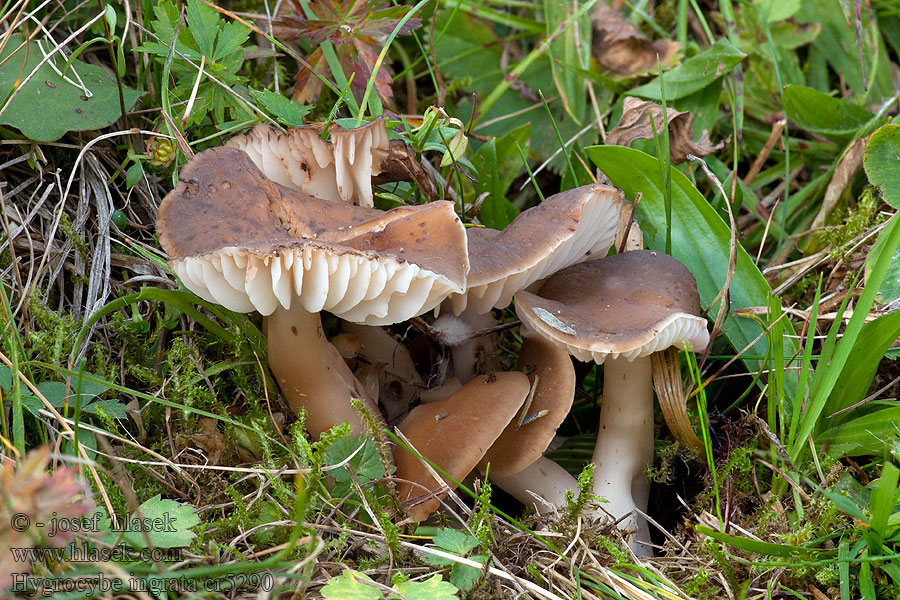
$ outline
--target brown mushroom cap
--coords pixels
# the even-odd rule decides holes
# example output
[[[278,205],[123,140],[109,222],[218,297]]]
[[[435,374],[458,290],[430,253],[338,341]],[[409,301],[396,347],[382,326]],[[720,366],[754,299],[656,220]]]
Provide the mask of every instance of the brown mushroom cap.
[[[575,391],[576,375],[569,353],[566,349],[538,335],[525,337],[515,368],[526,373],[535,388],[530,405],[526,400],[527,410],[523,405],[523,411],[512,420],[484,457],[482,464],[490,463],[490,472],[501,477],[514,474],[528,467],[541,456],[555,436],[557,430],[571,409]]]
[[[528,378],[522,372],[499,372],[477,377],[443,400],[421,405],[412,410],[398,426],[419,453],[443,469],[454,481],[460,481],[475,467],[518,410],[530,389]],[[397,449],[394,456],[398,478],[415,482],[430,490],[438,490],[440,485],[429,472],[425,464],[412,453],[403,449]],[[420,521],[439,507],[438,498],[430,498],[412,506],[408,511],[411,517]],[[427,494],[422,488],[400,480],[397,487],[401,502],[406,502]]]
[[[623,197],[619,189],[599,184],[593,184],[562,192],[550,197],[540,204],[521,213],[502,231],[483,228],[471,228],[467,230],[469,254],[471,263],[466,292],[453,294],[449,300],[455,314],[459,314],[468,307],[480,313],[507,306],[516,292],[566,266],[597,256],[604,256],[615,239]]]
[[[565,347],[579,360],[603,363],[608,357],[632,360],[672,346],[683,348],[689,343],[694,348],[704,348],[709,340],[705,319],[699,317],[701,307],[695,279],[684,265],[668,255],[648,250],[628,252],[571,266],[550,277],[541,288],[538,295],[520,290],[515,296],[517,313],[526,327]]]
[[[295,295],[309,313],[325,309],[349,321],[377,324],[396,323],[431,309],[450,293],[463,290],[468,266],[465,232],[449,201],[397,208],[386,212],[320,200],[270,182],[243,151],[224,146],[197,154],[182,170],[179,184],[163,200],[156,220],[161,245],[171,258],[170,264],[188,288],[201,297],[241,313],[256,310],[267,316],[279,306],[289,308]]]
[[[257,125],[247,132],[230,139],[225,145],[244,150],[266,177],[281,185],[324,200],[373,207],[372,179],[381,175],[393,181],[418,181],[427,194],[433,192],[434,185],[421,167],[410,154],[405,144],[389,141],[384,119],[380,118],[354,129],[342,129],[334,123],[330,130],[331,141],[324,141],[321,136],[323,130],[321,126],[293,127],[282,133],[265,124]]]

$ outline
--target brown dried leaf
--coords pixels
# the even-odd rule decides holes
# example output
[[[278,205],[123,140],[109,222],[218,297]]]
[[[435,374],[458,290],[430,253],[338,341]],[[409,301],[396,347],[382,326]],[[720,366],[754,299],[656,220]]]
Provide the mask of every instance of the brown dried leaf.
[[[298,71],[294,77],[295,84],[292,96],[294,100],[302,104],[314,103],[318,98],[321,92],[322,82],[310,69],[304,66]],[[311,67],[321,74],[327,72],[327,63],[320,46],[308,57],[308,62]]]
[[[653,114],[653,123],[658,135],[662,135],[663,116],[661,106],[651,101],[644,101],[634,97],[627,97],[624,102],[623,113],[616,127],[610,131],[605,141],[607,145],[629,146],[635,139],[653,139],[653,130],[650,120],[650,114]],[[685,162],[687,153],[702,157],[712,153],[724,146],[725,141],[713,145],[709,138],[709,132],[704,130],[699,140],[695,142],[692,125],[694,116],[688,112],[681,112],[669,107],[667,111],[670,151],[673,164]]]
[[[202,432],[194,434],[184,435],[192,444],[204,452],[210,464],[215,465],[219,465],[225,448],[225,439],[223,434],[218,428],[217,420],[212,418],[202,418],[197,422]]]
[[[592,47],[593,53],[601,65],[615,72],[629,76],[657,69],[657,55],[660,63],[664,67],[674,65],[678,59],[678,52],[681,48],[679,43],[666,39],[652,41],[639,30],[636,25],[625,20],[619,12],[602,1],[592,16],[593,30],[593,40]]]

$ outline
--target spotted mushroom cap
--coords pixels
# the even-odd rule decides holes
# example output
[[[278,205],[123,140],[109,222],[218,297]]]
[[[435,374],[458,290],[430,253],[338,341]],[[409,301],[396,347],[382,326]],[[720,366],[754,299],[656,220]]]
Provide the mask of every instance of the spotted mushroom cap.
[[[322,126],[308,126],[291,128],[282,133],[265,124],[256,125],[248,132],[231,138],[225,145],[244,150],[267,178],[281,185],[313,196],[320,199],[368,207],[373,207],[372,179],[415,180],[429,193],[433,185],[404,143],[397,141],[389,141],[384,119],[380,117],[358,128],[345,129],[333,124],[330,130],[331,141],[322,140]]]
[[[608,358],[623,358],[629,361],[674,346],[684,349],[688,344],[695,349],[702,349],[710,342],[705,319],[699,317],[701,307],[695,279],[679,261],[665,254],[641,249],[574,265],[557,272],[544,283],[537,294],[521,291],[515,295],[516,311],[526,329],[565,347],[579,360],[602,363]]]
[[[453,294],[450,299],[452,311],[457,315],[468,308],[480,313],[507,306],[516,292],[564,267],[597,256],[605,255],[613,242],[618,228],[623,196],[619,189],[599,184],[593,184],[562,192],[550,197],[540,204],[521,213],[502,231],[485,228],[471,228],[467,230],[469,253],[471,264],[466,292]]]
[[[297,300],[309,312],[326,310],[346,320],[374,325],[396,323],[431,309],[449,294],[464,289],[468,263],[464,228],[449,201],[397,208],[386,212],[321,200],[276,184],[266,178],[241,149],[223,146],[199,153],[183,168],[178,185],[163,200],[156,220],[160,244],[170,257],[170,265],[188,288],[202,298],[238,312],[258,311],[267,316],[279,307],[289,308]]]

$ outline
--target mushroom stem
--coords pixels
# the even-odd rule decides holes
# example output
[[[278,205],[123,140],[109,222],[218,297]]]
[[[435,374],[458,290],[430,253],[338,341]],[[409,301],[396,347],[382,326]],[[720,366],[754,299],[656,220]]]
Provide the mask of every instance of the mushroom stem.
[[[598,514],[608,513],[616,520],[620,519],[618,527],[628,534],[628,544],[637,555],[652,556],[652,550],[643,544],[650,541],[648,526],[645,519],[634,513],[635,507],[646,513],[649,491],[649,482],[646,471],[653,458],[653,404],[651,360],[649,356],[637,358],[630,362],[623,358],[608,358],[604,364],[603,393],[597,440],[592,460],[595,465],[593,492],[606,500]]]
[[[278,308],[264,320],[268,344],[269,364],[292,410],[299,412],[301,408],[306,410],[306,426],[313,438],[318,439],[322,433],[334,426],[346,422],[350,423],[353,436],[365,435],[366,429],[360,416],[348,400],[352,397],[363,400],[371,414],[380,420],[381,415],[369,395],[347,366],[337,349],[328,341],[322,328],[319,313],[312,313],[304,310],[299,301],[295,301],[290,309]]]
[[[565,491],[570,489],[577,493],[577,481],[569,472],[552,460],[542,456],[526,468],[511,475],[501,476],[489,471],[489,480],[527,506],[534,506],[540,516],[551,514],[566,506]]]

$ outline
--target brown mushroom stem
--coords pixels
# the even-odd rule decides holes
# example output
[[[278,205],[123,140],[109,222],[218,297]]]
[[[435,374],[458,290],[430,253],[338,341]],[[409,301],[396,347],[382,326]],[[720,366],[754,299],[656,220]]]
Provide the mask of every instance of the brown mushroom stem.
[[[533,506],[539,515],[546,515],[551,514],[566,506],[566,491],[571,489],[577,494],[577,481],[569,472],[552,460],[542,456],[524,469],[514,474],[502,476],[489,471],[489,480],[498,487],[508,493],[527,506]]]
[[[362,399],[375,419],[381,419],[380,413],[368,394],[347,366],[337,349],[328,341],[322,328],[319,313],[312,313],[303,309],[299,302],[294,302],[290,309],[278,308],[269,316],[265,318],[265,326],[268,342],[269,364],[292,410],[298,413],[301,408],[306,409],[306,426],[313,438],[318,439],[322,433],[334,426],[346,422],[350,423],[353,436],[365,435],[366,429],[360,416],[348,401],[352,397]]]
[[[593,492],[607,501],[601,505],[600,516],[604,511],[619,521],[618,528],[627,533],[629,545],[637,555],[652,556],[652,550],[643,544],[650,542],[648,526],[645,519],[634,512],[636,508],[646,513],[649,491],[647,467],[653,461],[653,402],[651,360],[649,356],[636,358],[630,362],[622,358],[608,358],[604,364],[603,393],[597,440],[592,460],[595,465]]]

